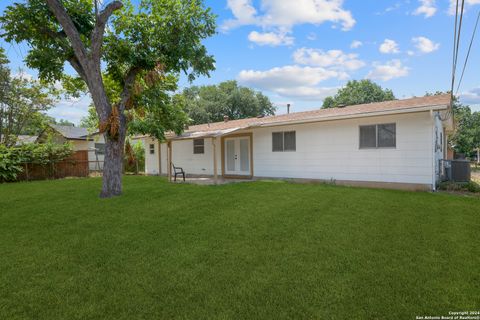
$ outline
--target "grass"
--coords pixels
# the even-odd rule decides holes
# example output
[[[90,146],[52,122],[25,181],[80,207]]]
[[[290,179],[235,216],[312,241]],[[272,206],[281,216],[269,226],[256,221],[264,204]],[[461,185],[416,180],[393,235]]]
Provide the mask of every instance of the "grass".
[[[97,196],[101,181],[97,179],[64,180],[0,185],[0,319],[317,319],[414,319],[418,315],[447,315],[449,311],[478,310],[480,306],[480,200],[475,198],[436,194],[340,187],[328,185],[306,185],[281,182],[257,182],[218,186],[175,185],[154,177],[125,177],[125,195],[116,199],[100,200]]]

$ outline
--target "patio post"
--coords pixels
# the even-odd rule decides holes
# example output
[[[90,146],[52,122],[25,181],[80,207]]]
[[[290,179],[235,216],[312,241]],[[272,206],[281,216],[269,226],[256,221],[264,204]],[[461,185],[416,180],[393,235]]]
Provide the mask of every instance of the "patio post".
[[[214,183],[217,184],[218,182],[217,164],[217,158],[216,145],[217,139],[216,137],[212,137],[213,153],[213,161],[214,179]]]
[[[169,182],[171,182],[172,174],[172,145],[171,141],[168,141],[167,144],[167,156],[168,170],[167,168],[168,178]]]

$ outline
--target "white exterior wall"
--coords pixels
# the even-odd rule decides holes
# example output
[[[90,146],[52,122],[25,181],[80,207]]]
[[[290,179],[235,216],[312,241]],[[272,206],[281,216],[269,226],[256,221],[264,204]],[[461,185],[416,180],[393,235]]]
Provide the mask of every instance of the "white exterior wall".
[[[150,175],[159,175],[159,153],[158,155],[159,149],[159,145],[157,140],[153,138],[143,138],[142,141],[145,149],[145,174]],[[150,144],[154,144],[154,154],[150,154]]]
[[[167,156],[168,150],[167,145],[166,143],[162,143],[161,146],[161,174],[164,175],[168,175],[168,169]]]
[[[182,140],[172,141],[172,161],[175,166],[182,167],[187,174],[202,175],[214,175],[213,149],[212,138],[204,138],[204,154],[193,154],[193,140],[190,139],[186,140]],[[221,138],[217,138],[216,150],[217,154],[217,173],[221,176],[221,146],[220,144]]]
[[[425,184],[432,185],[433,161],[432,132],[433,122],[429,112],[400,115],[332,121],[309,124],[262,128],[253,131],[253,149],[254,175],[258,177],[297,178],[313,179],[408,183]],[[359,125],[381,124],[384,123],[396,123],[396,148],[382,149],[359,149]],[[296,130],[296,152],[272,152],[272,132]]]

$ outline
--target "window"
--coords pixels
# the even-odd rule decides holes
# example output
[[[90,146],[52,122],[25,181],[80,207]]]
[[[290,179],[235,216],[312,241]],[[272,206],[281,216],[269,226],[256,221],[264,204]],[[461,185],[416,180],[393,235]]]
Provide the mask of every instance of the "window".
[[[360,143],[359,145],[360,149],[373,148],[396,148],[396,124],[394,123],[392,124],[382,124],[376,125],[360,126]]]
[[[95,143],[94,148],[95,146],[95,151],[97,155],[104,155],[105,153],[105,144],[103,143]]]
[[[296,132],[294,131],[289,131],[287,132],[273,132],[272,135],[272,151],[275,152],[292,151],[296,151]]]
[[[149,150],[150,154],[153,154],[151,155],[155,154],[155,146],[154,144],[150,144],[149,146]]]
[[[196,154],[204,154],[204,139],[194,139],[193,142],[193,153]]]

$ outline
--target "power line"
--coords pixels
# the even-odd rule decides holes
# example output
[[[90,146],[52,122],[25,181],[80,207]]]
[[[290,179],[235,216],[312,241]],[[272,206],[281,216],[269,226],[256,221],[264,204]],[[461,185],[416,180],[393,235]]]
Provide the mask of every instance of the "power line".
[[[464,6],[465,0],[462,0],[462,3],[460,13],[460,18],[458,24],[458,30],[457,30],[458,8],[458,0],[457,1],[457,8],[455,21],[454,44],[454,50],[452,80],[451,93],[453,97],[454,84],[455,85],[456,70],[458,59],[459,48],[461,36],[461,31],[463,19]]]
[[[473,43],[480,18],[480,10],[479,10],[476,21],[475,25],[470,42],[468,50],[464,64],[461,76],[457,87],[456,94],[458,94],[464,75],[465,71],[468,61]]]

